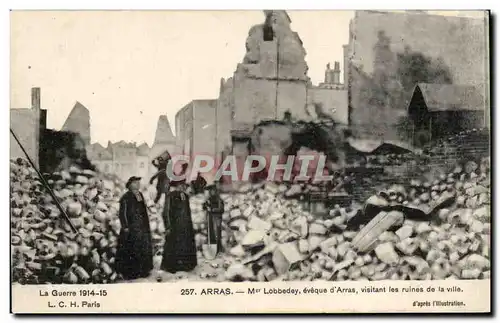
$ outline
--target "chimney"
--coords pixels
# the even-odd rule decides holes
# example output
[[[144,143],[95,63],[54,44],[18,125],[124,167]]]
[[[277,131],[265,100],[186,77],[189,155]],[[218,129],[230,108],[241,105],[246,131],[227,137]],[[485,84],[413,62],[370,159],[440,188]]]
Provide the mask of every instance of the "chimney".
[[[340,72],[341,74],[340,68],[340,64],[337,60],[334,64],[333,77],[333,83],[336,84],[340,84]]]
[[[332,82],[332,71],[330,67],[330,63],[328,63],[326,67],[325,73],[325,77],[324,82],[326,84],[331,84]]]
[[[41,106],[40,101],[40,88],[38,87],[31,89],[31,105],[32,109],[40,110]]]

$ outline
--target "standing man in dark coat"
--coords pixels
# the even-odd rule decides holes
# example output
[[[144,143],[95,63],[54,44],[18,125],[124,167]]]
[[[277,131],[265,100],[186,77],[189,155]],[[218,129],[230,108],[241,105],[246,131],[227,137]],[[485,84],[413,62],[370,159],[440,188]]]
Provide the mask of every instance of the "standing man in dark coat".
[[[147,277],[153,268],[152,240],[149,219],[145,202],[144,197],[139,190],[141,178],[133,176],[128,181],[126,185],[128,191],[124,194],[120,200],[119,218],[121,223],[121,228],[118,245],[116,259],[116,270],[127,280]]]
[[[217,241],[217,253],[220,253],[222,250],[221,238],[222,228],[222,216],[224,212],[224,203],[221,198],[216,185],[211,185],[209,188],[209,197],[204,205],[204,209],[208,214],[208,228],[210,236],[210,241]]]
[[[157,180],[156,188],[157,192],[154,201],[155,204],[157,204],[161,198],[162,194],[168,194],[169,190],[168,186],[169,184],[169,179],[167,175],[167,168],[168,162],[172,159],[168,151],[165,151],[163,154],[156,158],[152,162],[153,166],[157,168],[158,172],[152,176],[149,183],[152,185],[155,179]]]
[[[189,200],[189,196],[185,193],[186,185],[182,182],[171,182],[170,191],[166,197],[163,213],[163,219],[166,230],[166,236],[161,269],[171,273],[182,271],[192,271],[197,265],[197,256],[193,225],[191,217],[191,212]]]

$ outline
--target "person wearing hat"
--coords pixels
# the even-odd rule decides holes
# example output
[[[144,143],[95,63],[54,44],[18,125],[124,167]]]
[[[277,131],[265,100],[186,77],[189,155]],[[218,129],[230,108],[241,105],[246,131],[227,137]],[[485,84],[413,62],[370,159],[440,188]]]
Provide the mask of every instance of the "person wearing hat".
[[[210,241],[217,241],[217,253],[220,253],[222,250],[221,238],[222,228],[222,216],[224,212],[224,203],[220,196],[216,185],[214,184],[207,187],[209,190],[209,197],[203,206],[208,215],[208,225],[210,237]]]
[[[166,197],[163,212],[163,219],[166,230],[166,234],[161,269],[168,272],[173,273],[180,271],[192,271],[197,265],[197,260],[195,238],[188,193],[186,195],[186,182],[181,180],[171,182],[170,191]]]
[[[119,217],[121,225],[116,258],[116,269],[124,278],[128,280],[147,277],[153,268],[153,256],[152,239],[147,208],[143,194],[139,191],[141,177],[131,176],[126,184],[127,191],[120,199]]]
[[[158,204],[163,194],[167,193],[168,191],[169,179],[167,175],[167,163],[169,162],[164,160],[160,157],[152,161],[153,166],[155,166],[159,171],[153,175],[149,181],[150,185],[153,185],[154,181],[157,180],[156,187],[156,195],[154,201],[155,204]]]
[[[204,192],[205,188],[206,188],[207,182],[200,172],[198,172],[196,179],[191,183],[192,193],[196,195],[201,193]]]

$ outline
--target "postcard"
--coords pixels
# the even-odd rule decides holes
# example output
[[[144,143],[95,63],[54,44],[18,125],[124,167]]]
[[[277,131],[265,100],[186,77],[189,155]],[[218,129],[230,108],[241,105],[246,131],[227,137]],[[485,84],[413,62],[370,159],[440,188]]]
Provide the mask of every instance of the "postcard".
[[[12,313],[240,313],[491,313],[491,215],[489,11],[301,11],[285,10],[239,11],[32,11],[12,10],[11,17],[10,191]]]

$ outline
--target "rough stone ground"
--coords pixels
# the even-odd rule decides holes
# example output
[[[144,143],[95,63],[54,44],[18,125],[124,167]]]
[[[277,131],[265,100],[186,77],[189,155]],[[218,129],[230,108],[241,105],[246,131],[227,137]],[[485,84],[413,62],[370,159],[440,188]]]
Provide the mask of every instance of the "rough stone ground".
[[[155,271],[146,279],[136,281],[171,281],[175,280],[210,281],[250,280],[255,281],[290,280],[362,280],[409,279],[414,280],[445,279],[488,279],[490,274],[490,205],[489,158],[478,163],[470,161],[427,181],[412,181],[399,190],[388,190],[388,198],[395,202],[426,209],[431,201],[454,191],[454,203],[447,208],[439,211],[439,222],[430,223],[405,220],[400,225],[400,230],[380,232],[375,249],[367,252],[358,252],[355,241],[360,230],[346,231],[346,223],[362,209],[362,204],[348,208],[333,208],[321,217],[311,214],[295,199],[285,198],[292,188],[282,184],[270,183],[242,186],[237,194],[222,194],[226,209],[222,219],[227,228],[223,230],[222,241],[225,251],[217,260],[207,261],[201,256],[201,246],[206,243],[206,215],[202,208],[204,196],[191,196],[190,200],[199,264],[193,272],[172,274],[160,272],[159,267],[165,230],[161,216],[162,205],[155,205],[152,201],[156,192],[153,187],[145,188],[144,192],[150,212],[150,222],[155,248]],[[120,282],[113,268],[119,229],[118,200],[123,193],[123,184],[106,178],[92,171],[75,169],[52,174],[48,180],[79,233],[75,235],[61,216],[53,200],[46,193],[34,171],[24,161],[11,161],[11,237],[13,280],[25,284],[54,283],[105,283]]]

